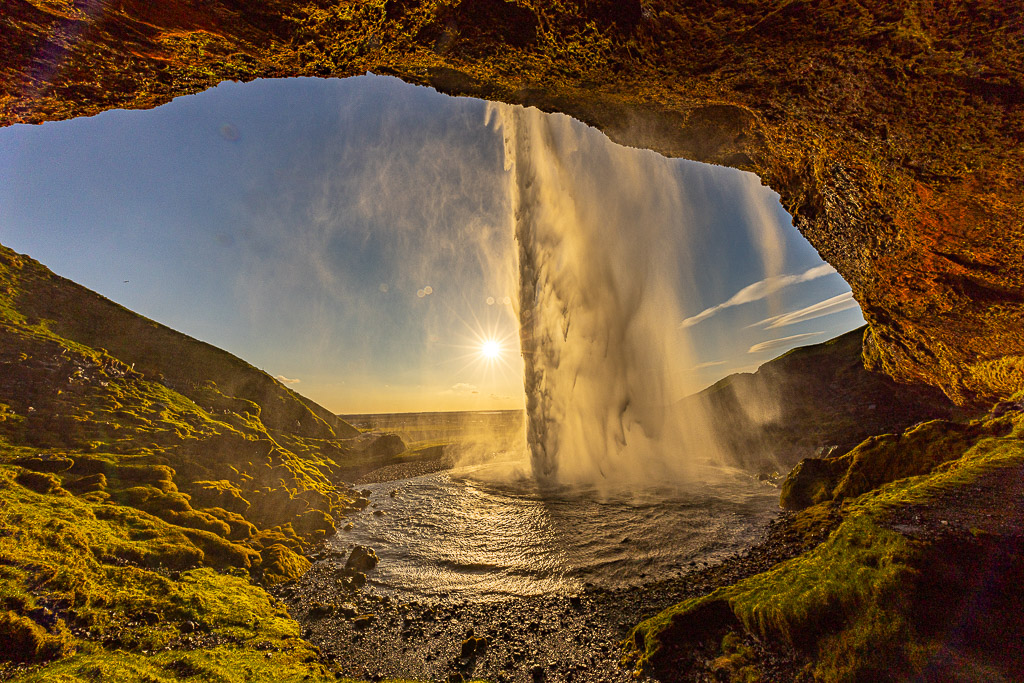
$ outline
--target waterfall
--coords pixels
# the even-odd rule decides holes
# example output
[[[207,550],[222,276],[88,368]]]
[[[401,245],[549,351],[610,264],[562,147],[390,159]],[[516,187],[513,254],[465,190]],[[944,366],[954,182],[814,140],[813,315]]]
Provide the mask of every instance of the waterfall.
[[[680,260],[678,245],[690,209],[679,194],[679,179],[672,162],[653,153],[612,145],[602,134],[564,115],[549,115],[536,110],[493,103],[487,116],[502,132],[519,263],[518,310],[527,412],[527,440],[535,476],[542,481],[609,486],[682,482],[707,474],[701,467],[721,460],[705,416],[695,407],[683,413],[678,401],[695,388],[687,385],[686,369],[694,365],[685,330],[680,330],[681,293],[693,288],[692,265]]]

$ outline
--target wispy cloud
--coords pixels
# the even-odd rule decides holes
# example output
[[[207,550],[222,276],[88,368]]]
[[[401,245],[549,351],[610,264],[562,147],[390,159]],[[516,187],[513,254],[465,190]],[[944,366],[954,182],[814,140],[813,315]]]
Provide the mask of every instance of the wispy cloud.
[[[441,394],[448,395],[456,395],[479,394],[479,390],[477,386],[466,383],[458,383],[445,390]]]
[[[747,353],[757,353],[774,350],[788,346],[793,345],[798,342],[824,334],[824,332],[814,332],[795,335],[761,342],[750,347]]]
[[[852,292],[847,292],[792,312],[771,317],[753,324],[747,327],[764,327],[768,329],[778,328],[823,317],[859,307],[858,303],[853,299]]]
[[[729,299],[722,303],[704,310],[694,316],[684,319],[679,328],[688,328],[703,321],[724,309],[741,305],[763,299],[780,290],[791,285],[809,281],[836,273],[835,269],[830,264],[820,264],[801,273],[773,276],[754,283],[743,288]]]
[[[714,361],[710,362],[707,362],[696,365],[690,369],[694,371],[714,367],[725,365],[727,361]]]
[[[301,379],[292,379],[288,378],[283,375],[278,375],[274,378],[280,382],[286,384],[295,384],[300,383]]]

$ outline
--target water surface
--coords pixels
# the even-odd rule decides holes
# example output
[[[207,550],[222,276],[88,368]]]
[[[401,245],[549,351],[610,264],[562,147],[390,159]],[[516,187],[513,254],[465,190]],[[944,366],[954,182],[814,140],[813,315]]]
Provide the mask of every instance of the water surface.
[[[609,493],[587,488],[542,488],[529,477],[520,475],[521,465],[514,460],[470,466],[409,479],[370,485],[372,507],[353,519],[356,528],[338,535],[330,542],[340,551],[357,542],[375,548],[382,561],[367,582],[402,599],[494,600],[509,596],[575,592],[587,583],[610,588],[636,585],[681,571],[694,561],[713,562],[757,542],[763,524],[777,513],[778,490],[739,472],[724,473],[718,483],[632,492]],[[371,514],[374,509],[385,511],[383,516]]]

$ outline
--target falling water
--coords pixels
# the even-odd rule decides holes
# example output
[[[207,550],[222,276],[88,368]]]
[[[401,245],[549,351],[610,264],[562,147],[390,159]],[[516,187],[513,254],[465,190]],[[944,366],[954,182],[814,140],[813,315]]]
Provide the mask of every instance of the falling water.
[[[670,161],[659,156],[613,145],[601,134],[565,116],[544,114],[538,110],[495,104],[488,113],[503,132],[519,262],[519,321],[528,417],[527,438],[535,476],[542,481],[614,486],[685,481],[712,476],[710,467],[722,459],[705,417],[696,406],[683,413],[678,400],[694,389],[685,383],[685,369],[695,364],[684,332],[679,330],[681,295],[696,285],[673,245],[684,239],[687,211],[679,191],[679,178]]]

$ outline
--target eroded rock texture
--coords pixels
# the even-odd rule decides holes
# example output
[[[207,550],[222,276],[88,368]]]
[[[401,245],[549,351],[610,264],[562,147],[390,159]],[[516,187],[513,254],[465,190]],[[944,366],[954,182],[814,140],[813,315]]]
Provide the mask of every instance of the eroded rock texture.
[[[0,123],[31,123],[91,114],[113,107],[151,107],[228,79],[292,76],[349,76],[371,70],[458,94],[525,104],[567,113],[603,129],[614,140],[664,153],[753,171],[779,193],[801,231],[850,283],[872,329],[865,345],[865,361],[901,380],[934,383],[959,402],[987,401],[1019,391],[1024,373],[1024,186],[1022,175],[1024,124],[1024,14],[1017,3],[990,0],[734,1],[650,0],[340,0],[9,0],[0,15]]]

